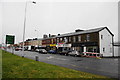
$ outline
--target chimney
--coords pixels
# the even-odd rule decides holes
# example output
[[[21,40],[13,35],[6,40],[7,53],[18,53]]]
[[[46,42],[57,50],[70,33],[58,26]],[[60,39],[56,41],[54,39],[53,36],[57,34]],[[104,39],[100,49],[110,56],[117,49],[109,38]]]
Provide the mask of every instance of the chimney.
[[[76,32],[80,32],[85,30],[78,29],[76,30],[74,31]]]
[[[43,37],[44,38],[48,38],[48,35],[44,34]]]
[[[51,34],[49,34],[49,37],[51,37]]]
[[[60,36],[60,34],[57,35]]]

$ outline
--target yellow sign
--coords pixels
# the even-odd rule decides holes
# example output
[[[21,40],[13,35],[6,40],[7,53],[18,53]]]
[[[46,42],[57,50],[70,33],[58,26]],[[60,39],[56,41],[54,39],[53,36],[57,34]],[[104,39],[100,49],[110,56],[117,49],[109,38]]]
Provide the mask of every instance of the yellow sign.
[[[50,46],[56,46],[56,44],[50,44]]]

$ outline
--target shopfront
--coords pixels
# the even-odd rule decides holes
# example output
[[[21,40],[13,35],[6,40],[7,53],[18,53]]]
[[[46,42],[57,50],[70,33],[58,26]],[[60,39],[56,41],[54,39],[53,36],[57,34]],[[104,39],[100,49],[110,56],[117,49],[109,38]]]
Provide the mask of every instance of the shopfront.
[[[73,43],[72,45],[72,49],[75,50],[79,51],[80,52],[99,52],[99,50],[98,43],[96,42],[85,42],[83,43]]]
[[[56,45],[58,51],[71,50],[71,44],[59,43]]]

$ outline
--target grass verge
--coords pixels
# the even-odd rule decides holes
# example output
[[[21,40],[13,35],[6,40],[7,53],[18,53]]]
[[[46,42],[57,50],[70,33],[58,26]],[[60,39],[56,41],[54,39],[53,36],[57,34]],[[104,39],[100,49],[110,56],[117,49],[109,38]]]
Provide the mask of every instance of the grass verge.
[[[2,51],[2,53],[1,52],[0,54],[2,54],[2,70],[3,70],[2,75],[3,80],[5,78],[45,78],[60,79],[60,80],[63,79],[71,79],[69,78],[76,80],[76,79],[81,80],[113,80],[115,79],[108,78],[104,76],[96,75],[84,72],[82,72],[66,68],[57,66],[55,65],[53,65],[41,62],[35,61],[30,59],[24,58],[11,54],[8,52]]]

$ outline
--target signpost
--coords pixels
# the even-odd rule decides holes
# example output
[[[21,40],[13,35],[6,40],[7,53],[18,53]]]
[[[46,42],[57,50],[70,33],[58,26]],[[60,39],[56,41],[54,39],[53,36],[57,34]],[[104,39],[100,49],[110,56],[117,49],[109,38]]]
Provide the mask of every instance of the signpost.
[[[6,35],[6,44],[14,44],[15,36],[11,35]]]
[[[15,36],[11,35],[6,35],[6,46],[7,44],[14,44],[15,38]],[[14,53],[13,46],[13,45],[12,46],[12,53]]]

